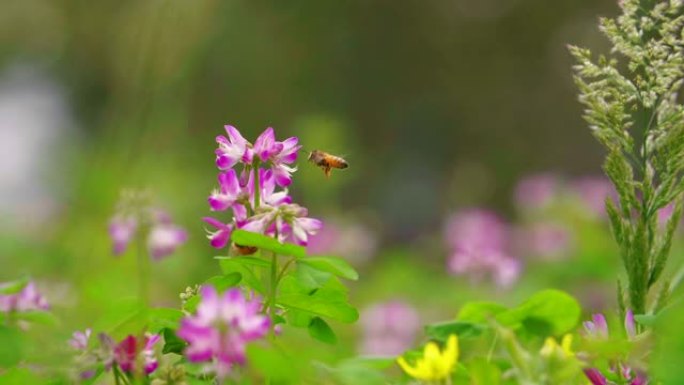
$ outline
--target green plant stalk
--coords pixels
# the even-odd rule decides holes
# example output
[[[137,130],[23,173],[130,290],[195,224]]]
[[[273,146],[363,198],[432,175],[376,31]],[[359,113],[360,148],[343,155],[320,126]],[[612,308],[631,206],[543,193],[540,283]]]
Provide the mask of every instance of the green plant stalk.
[[[275,325],[276,305],[276,301],[278,281],[278,276],[277,255],[274,253],[272,253],[272,260],[270,272],[270,288],[271,290],[269,298],[269,316],[271,321],[270,324],[270,334],[273,339],[275,336]]]
[[[150,265],[149,257],[146,250],[145,241],[147,231],[140,231],[137,238],[137,258],[138,280],[138,292],[139,300],[145,310],[149,307],[149,271]]]
[[[259,165],[259,161],[256,155],[253,161],[254,183],[254,212],[256,213],[260,205],[260,184]]]

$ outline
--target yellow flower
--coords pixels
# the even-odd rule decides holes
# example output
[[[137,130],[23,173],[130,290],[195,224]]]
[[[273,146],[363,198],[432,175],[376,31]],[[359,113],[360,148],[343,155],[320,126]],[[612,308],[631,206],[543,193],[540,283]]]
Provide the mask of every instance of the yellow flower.
[[[435,381],[444,379],[448,377],[454,369],[459,356],[458,345],[458,340],[456,335],[450,335],[447,342],[446,347],[441,353],[436,343],[430,341],[424,348],[423,357],[418,359],[412,367],[403,357],[399,357],[397,361],[401,368],[409,375],[414,378],[425,381]]]
[[[567,334],[563,336],[560,346],[557,342],[553,337],[548,337],[545,342],[541,350],[540,349],[540,354],[547,357],[557,353],[560,356],[564,358],[569,357],[573,357],[574,353],[571,348],[572,344],[572,334]]]

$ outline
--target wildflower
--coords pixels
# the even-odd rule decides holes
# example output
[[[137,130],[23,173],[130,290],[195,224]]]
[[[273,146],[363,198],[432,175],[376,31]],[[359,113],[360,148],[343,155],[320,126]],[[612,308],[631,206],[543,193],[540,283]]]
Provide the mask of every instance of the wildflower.
[[[591,213],[599,217],[601,216],[605,216],[605,201],[609,198],[615,200],[617,193],[609,181],[603,177],[592,177],[590,176],[577,179],[571,183],[571,187],[584,205]]]
[[[72,336],[72,337],[69,341],[69,343],[74,349],[83,351],[87,349],[88,344],[91,333],[91,329],[89,328],[82,332],[80,331],[75,331]]]
[[[363,311],[361,315],[361,325],[363,329],[364,338],[361,350],[364,354],[393,356],[398,355],[412,346],[415,336],[420,327],[419,317],[417,311],[409,305],[401,301],[390,301],[383,303],[379,303],[372,306]]]
[[[262,304],[258,299],[247,300],[238,288],[230,289],[220,296],[212,286],[202,286],[201,291],[201,301],[197,309],[197,314],[183,318],[177,335],[189,343],[184,354],[190,362],[205,362],[213,360],[216,364],[215,371],[219,377],[225,376],[234,364],[245,364],[245,349],[248,342],[261,338],[268,333],[270,321],[267,317],[259,313]]]
[[[237,202],[241,190],[237,174],[235,170],[231,169],[218,175],[219,184],[219,190],[214,190],[208,199],[210,207],[212,211],[223,211],[230,207]]]
[[[475,279],[479,279],[489,274],[499,286],[508,286],[515,282],[520,272],[521,266],[518,260],[509,255],[509,244],[510,232],[507,225],[494,213],[477,209],[463,212],[453,216],[449,219],[445,228],[445,238],[452,251],[448,264],[449,270],[454,274],[468,274]]]
[[[287,165],[295,162],[301,146],[298,145],[298,138],[291,137],[281,142],[276,140],[273,128],[269,127],[261,134],[257,138],[253,145],[246,140],[235,127],[229,125],[225,126],[229,138],[218,136],[216,140],[220,147],[215,152],[217,156],[216,161],[217,167],[221,170],[229,170],[239,162],[248,165],[252,165],[255,154],[262,163],[269,163],[274,175],[277,184],[284,187],[291,184],[291,175],[296,169]]]
[[[110,222],[108,230],[109,231],[109,235],[113,242],[113,255],[120,255],[124,253],[136,233],[138,224],[135,218],[129,216],[115,215]]]
[[[49,305],[47,301],[38,291],[35,284],[32,282],[28,282],[19,292],[10,294],[0,294],[0,312],[6,312],[17,311],[22,312],[38,310],[49,310]],[[0,287],[6,286],[13,283],[0,284]]]
[[[170,215],[165,211],[150,205],[148,193],[136,191],[124,191],[117,205],[117,212],[110,221],[109,228],[109,235],[113,243],[113,255],[120,255],[124,253],[134,238],[142,232],[146,239],[148,252],[152,259],[158,260],[171,254],[181,245],[187,241],[187,232],[182,228],[172,223]]]
[[[575,355],[572,349],[572,342],[573,338],[571,334],[567,334],[563,336],[560,346],[557,342],[553,337],[547,337],[541,350],[540,349],[540,354],[547,357],[556,356],[563,358],[567,358],[572,357]]]
[[[338,255],[349,261],[356,263],[368,262],[373,256],[377,248],[377,241],[373,230],[363,223],[355,222],[348,223],[331,221],[326,220],[324,227],[315,234],[309,237],[307,248],[310,254],[315,255]]]
[[[587,333],[591,337],[601,339],[608,339],[608,327],[605,316],[601,313],[592,315],[592,321],[586,321],[582,323]]]
[[[298,143],[298,138],[292,137],[281,142],[276,140],[273,128],[268,128],[260,134],[253,145],[245,139],[234,126],[225,126],[229,137],[217,136],[219,147],[216,151],[218,168],[225,171],[219,175],[219,188],[210,195],[209,202],[211,211],[224,211],[231,207],[233,211],[233,220],[226,222],[213,218],[203,218],[213,229],[207,231],[212,247],[222,248],[229,244],[232,231],[237,228],[277,238],[281,242],[289,241],[302,245],[308,244],[308,237],[316,233],[322,226],[322,222],[316,219],[308,218],[306,209],[293,203],[287,189],[277,190],[277,188],[291,185],[291,175],[296,169],[287,165],[294,162],[301,147]],[[240,175],[232,168],[241,162],[244,166]],[[257,205],[257,194],[260,200]]]
[[[609,335],[608,327],[605,316],[599,313],[592,316],[592,321],[585,321],[583,324],[588,336],[593,337],[591,338],[607,339]],[[628,339],[633,339],[637,336],[635,320],[631,309],[627,309],[624,321],[624,328]]]
[[[568,229],[563,225],[550,222],[540,222],[515,232],[516,250],[521,253],[549,260],[556,260],[567,256],[570,249],[571,235]]]
[[[253,156],[253,152],[251,146],[235,127],[228,125],[224,126],[229,137],[217,136],[216,141],[219,145],[219,147],[216,151],[216,164],[219,169],[223,170],[227,170],[231,168],[240,161],[242,161],[247,164],[251,164]]]
[[[423,357],[418,359],[414,365],[410,365],[403,357],[399,357],[397,361],[400,366],[408,375],[419,380],[426,381],[440,381],[449,378],[457,363],[459,353],[457,336],[452,334],[448,339],[446,347],[441,353],[436,343],[430,341],[424,348]]]
[[[628,309],[626,312],[624,323],[625,330],[628,338],[632,339],[636,337],[636,326],[634,317],[633,313],[631,309]]]
[[[648,381],[647,377],[639,372],[636,376],[632,376],[632,370],[628,367],[622,367],[618,374],[621,380],[625,380],[619,382],[619,384],[640,385],[647,385]],[[584,371],[585,376],[589,379],[592,385],[613,385],[617,383],[610,381],[596,368],[586,368]]]
[[[557,193],[559,188],[559,182],[557,176],[550,174],[535,174],[527,177],[521,180],[516,187],[515,192],[515,201],[517,206],[522,209],[540,209],[546,207],[551,204]]]
[[[135,366],[140,358],[144,365],[143,369],[145,374],[149,374],[155,371],[158,366],[154,351],[154,346],[160,339],[160,335],[152,335],[146,334],[142,343],[141,351],[138,340],[135,336],[130,335],[125,338],[114,347],[114,360],[124,372],[132,373],[136,370]]]
[[[178,247],[187,241],[187,232],[181,227],[171,224],[157,224],[151,229],[147,239],[148,243],[148,250],[151,256],[154,260],[158,260],[171,254],[173,254]]]

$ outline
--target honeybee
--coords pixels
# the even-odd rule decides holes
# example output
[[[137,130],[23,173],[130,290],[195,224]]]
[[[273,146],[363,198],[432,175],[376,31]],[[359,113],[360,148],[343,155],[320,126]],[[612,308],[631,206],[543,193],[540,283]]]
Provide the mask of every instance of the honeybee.
[[[332,168],[340,169],[344,169],[348,167],[347,161],[341,157],[337,156],[318,150],[314,150],[309,154],[308,160],[312,162],[316,165],[322,168],[327,178],[330,177]]]

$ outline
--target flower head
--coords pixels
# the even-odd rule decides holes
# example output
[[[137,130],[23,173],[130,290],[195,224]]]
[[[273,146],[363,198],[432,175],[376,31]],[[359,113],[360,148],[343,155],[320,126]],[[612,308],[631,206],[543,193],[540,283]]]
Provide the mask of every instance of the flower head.
[[[361,349],[364,354],[379,355],[396,355],[400,354],[411,346],[420,327],[419,317],[417,311],[411,306],[401,301],[391,301],[387,302],[375,304],[362,312],[361,317],[361,325],[363,329],[364,338]]]
[[[270,322],[267,317],[259,313],[262,303],[256,299],[248,300],[238,288],[230,289],[221,295],[211,286],[202,286],[201,291],[201,301],[197,309],[197,314],[184,318],[178,331],[178,336],[188,342],[185,354],[190,362],[200,362],[215,361],[217,375],[225,376],[234,364],[244,364],[246,359],[245,354],[245,349],[248,342],[261,338],[267,334]]]
[[[150,374],[159,366],[154,351],[154,346],[159,340],[161,336],[146,334],[141,344],[136,336],[130,335],[125,338],[114,347],[114,360],[124,372],[132,373],[136,371],[135,364],[141,359],[144,365],[143,369],[146,374]]]
[[[450,376],[456,365],[459,353],[458,348],[458,340],[456,335],[450,335],[447,341],[446,347],[442,352],[435,342],[429,342],[424,348],[423,357],[416,360],[414,365],[409,364],[403,357],[399,357],[397,361],[400,366],[408,375],[419,380],[426,381],[438,381],[446,379]]]
[[[135,191],[124,191],[117,206],[117,212],[110,221],[109,228],[109,234],[113,244],[113,255],[122,255],[136,236],[142,233],[146,238],[147,246],[150,257],[156,261],[173,253],[181,245],[187,241],[187,232],[182,228],[172,223],[171,216],[165,211],[150,205],[148,193]]]
[[[559,188],[559,182],[557,176],[550,174],[535,174],[527,177],[521,180],[516,187],[515,192],[515,199],[516,205],[523,209],[540,209],[549,205],[556,196]]]
[[[543,346],[540,351],[540,354],[547,357],[556,356],[563,358],[567,358],[572,357],[575,355],[572,349],[572,344],[573,338],[571,334],[567,334],[563,336],[560,346],[557,342],[553,337],[547,337],[545,341]]]
[[[508,286],[515,282],[521,269],[520,262],[510,255],[509,248],[510,229],[495,213],[483,210],[470,210],[451,216],[445,228],[445,236],[446,242],[451,248],[452,252],[448,262],[449,270],[454,274],[467,274],[477,280],[487,275],[491,276],[495,282],[501,286]]]
[[[586,321],[582,323],[588,335],[594,338],[604,339],[608,339],[608,327],[606,319],[603,314],[600,313],[592,315],[592,321]]]
[[[72,337],[69,341],[69,345],[75,349],[83,351],[87,349],[88,343],[92,332],[90,328],[89,328],[82,332],[80,331],[75,331],[72,336]]]
[[[21,312],[39,310],[49,310],[49,305],[46,299],[38,291],[36,285],[32,282],[28,282],[20,291],[10,294],[0,294],[0,312],[4,312],[17,311]],[[0,284],[0,287],[6,286],[13,283]]]

